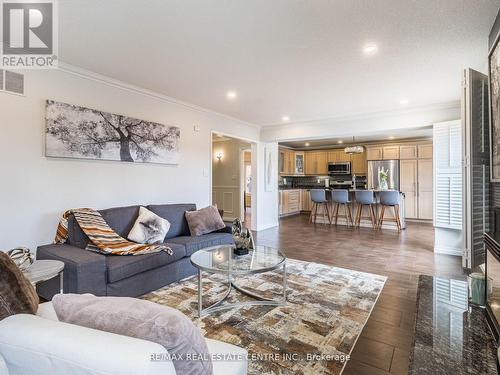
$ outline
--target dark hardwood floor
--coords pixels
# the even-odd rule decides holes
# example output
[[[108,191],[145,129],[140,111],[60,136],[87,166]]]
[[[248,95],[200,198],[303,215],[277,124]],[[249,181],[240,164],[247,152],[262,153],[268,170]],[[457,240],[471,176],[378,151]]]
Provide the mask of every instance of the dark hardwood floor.
[[[420,274],[445,276],[453,278],[464,279],[460,257],[433,254],[434,232],[431,224],[408,223],[405,231],[381,230],[375,231],[369,228],[354,229],[350,228],[309,224],[307,215],[299,215],[282,219],[279,227],[259,232],[256,236],[256,243],[279,247],[284,250],[288,257],[387,276],[388,279],[369,319],[352,353],[351,359],[343,372],[344,375],[360,375],[407,374],[409,356],[412,343],[416,305],[416,295],[418,278]]]

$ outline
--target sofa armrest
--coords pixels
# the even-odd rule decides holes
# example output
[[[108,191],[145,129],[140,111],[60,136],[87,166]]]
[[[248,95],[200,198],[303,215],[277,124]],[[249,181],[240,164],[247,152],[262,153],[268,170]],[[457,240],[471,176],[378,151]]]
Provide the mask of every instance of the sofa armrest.
[[[106,269],[106,256],[98,253],[93,252],[73,246],[65,244],[51,244],[37,247],[37,259],[41,259],[58,260],[64,262],[64,293],[91,293],[95,295],[102,296],[106,295],[107,274]],[[49,301],[55,293],[59,293],[58,280],[51,280],[37,285],[37,290],[40,295]]]
[[[165,348],[158,344],[152,342],[56,321],[45,319],[34,315],[18,314],[9,317],[0,321],[0,353],[3,357],[11,373],[48,375],[59,374],[116,374],[133,375],[137,374],[158,375],[176,375],[175,369],[171,361],[151,361],[151,354],[158,354],[164,357],[169,355]]]

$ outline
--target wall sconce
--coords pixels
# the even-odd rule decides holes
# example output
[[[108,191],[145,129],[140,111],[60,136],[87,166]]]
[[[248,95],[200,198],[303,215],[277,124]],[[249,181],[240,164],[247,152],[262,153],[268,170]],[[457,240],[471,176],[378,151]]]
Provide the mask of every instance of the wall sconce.
[[[221,161],[222,157],[223,157],[223,153],[220,151],[216,153],[216,158],[219,160],[217,161]]]

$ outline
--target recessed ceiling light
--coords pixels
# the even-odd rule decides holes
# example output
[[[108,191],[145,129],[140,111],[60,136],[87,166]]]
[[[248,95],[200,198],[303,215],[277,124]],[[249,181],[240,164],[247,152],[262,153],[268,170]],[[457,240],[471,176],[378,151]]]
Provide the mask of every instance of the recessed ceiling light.
[[[409,100],[407,99],[401,99],[400,102],[401,105],[407,105],[409,102]]]
[[[344,142],[342,140],[338,140],[337,142],[338,144],[342,144]]]
[[[290,120],[289,116],[283,116],[282,119],[282,121],[287,122]]]
[[[232,100],[236,99],[237,97],[237,93],[234,91],[228,91],[226,94],[227,99]]]
[[[366,44],[363,48],[363,51],[365,55],[373,55],[377,53],[378,51],[378,47],[377,45],[373,43],[368,43],[370,44]]]
[[[310,145],[309,141],[308,143],[307,141],[305,144],[305,147],[309,147]]]

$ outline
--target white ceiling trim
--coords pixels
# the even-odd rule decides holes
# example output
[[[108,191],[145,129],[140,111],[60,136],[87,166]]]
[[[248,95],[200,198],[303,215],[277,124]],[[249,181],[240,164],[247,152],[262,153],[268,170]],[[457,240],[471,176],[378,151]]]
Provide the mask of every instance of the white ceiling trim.
[[[97,73],[69,64],[59,61],[58,66],[58,70],[86,79],[94,81],[116,88],[163,101],[172,104],[178,105],[194,111],[216,115],[233,121],[253,127],[257,129],[261,129],[261,126],[212,110],[179,100],[169,96],[162,94],[119,80]]]
[[[269,130],[271,129],[276,130],[282,129],[285,130],[296,125],[306,124],[317,125],[326,124],[324,123],[333,124],[361,120],[384,118],[385,117],[403,116],[425,112],[453,109],[459,109],[461,105],[460,101],[449,101],[449,102],[430,104],[430,105],[410,107],[402,109],[381,111],[368,113],[348,115],[328,118],[311,120],[297,121],[284,124],[283,123],[263,125],[262,126]]]

